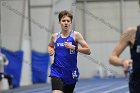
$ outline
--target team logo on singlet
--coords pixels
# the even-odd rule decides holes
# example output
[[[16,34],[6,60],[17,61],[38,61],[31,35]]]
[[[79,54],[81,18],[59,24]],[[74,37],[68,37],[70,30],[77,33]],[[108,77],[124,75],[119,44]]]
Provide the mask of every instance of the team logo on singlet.
[[[72,73],[72,75],[73,79],[78,77],[77,72],[75,69]]]
[[[57,43],[57,47],[64,47],[64,43]],[[71,49],[69,49],[70,53],[71,54],[75,54],[75,50]],[[71,44],[73,43],[71,42],[66,42]]]
[[[138,45],[136,51],[138,53],[140,53],[140,45]]]
[[[58,48],[60,46],[64,46],[64,43],[57,43]]]

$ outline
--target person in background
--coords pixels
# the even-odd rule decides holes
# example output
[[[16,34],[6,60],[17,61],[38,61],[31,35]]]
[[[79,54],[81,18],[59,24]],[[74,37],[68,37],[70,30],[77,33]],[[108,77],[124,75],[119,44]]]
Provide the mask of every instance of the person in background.
[[[50,55],[50,56],[54,55],[54,62],[51,66],[51,71],[50,75],[52,84],[52,89],[53,93],[73,93],[75,86],[79,76],[79,72],[77,66],[77,53],[80,52],[85,54],[90,55],[91,53],[90,49],[88,45],[81,34],[79,32],[71,30],[71,27],[73,16],[69,11],[65,10],[63,11],[61,11],[58,16],[59,20],[59,24],[61,25],[61,31],[57,33],[54,33],[51,38],[50,42],[48,46],[48,51]],[[77,45],[80,44],[80,46]]]
[[[138,27],[129,27],[127,30],[122,36],[119,42],[116,46],[111,55],[109,60],[112,65],[118,66],[122,66],[124,68],[124,72],[127,73],[129,69],[129,68],[132,64],[132,70],[129,77],[129,89],[130,93],[140,93],[140,25],[136,26]],[[119,57],[120,55],[126,47],[130,46],[128,47],[130,47],[130,52],[131,58],[129,59],[123,59]]]
[[[8,65],[8,63],[9,63],[7,58],[6,57],[6,56],[1,53],[0,54],[0,80],[1,82],[3,78],[6,78],[8,80],[9,88],[9,89],[13,89],[12,80],[12,76],[4,72],[4,66]]]

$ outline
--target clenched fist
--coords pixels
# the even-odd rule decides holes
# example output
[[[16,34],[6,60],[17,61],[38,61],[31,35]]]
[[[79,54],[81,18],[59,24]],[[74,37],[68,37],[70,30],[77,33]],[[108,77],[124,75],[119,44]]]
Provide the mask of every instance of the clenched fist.
[[[64,42],[64,46],[67,48],[75,50],[75,46],[68,42]]]
[[[54,49],[51,49],[48,51],[50,56],[53,56],[54,54]]]

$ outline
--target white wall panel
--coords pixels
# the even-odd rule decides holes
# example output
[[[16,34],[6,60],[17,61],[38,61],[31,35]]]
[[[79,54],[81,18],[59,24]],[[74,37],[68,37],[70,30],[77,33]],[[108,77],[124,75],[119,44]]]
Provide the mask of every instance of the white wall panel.
[[[5,47],[12,50],[18,50],[22,47],[20,47],[21,38],[22,28],[21,30],[22,25],[20,24],[22,24],[22,20],[23,6],[23,1],[2,1],[1,4],[1,25],[2,29],[1,27],[2,33],[2,47]]]
[[[131,1],[127,1],[129,2],[125,2],[124,5],[124,18],[123,16],[124,24],[124,30],[128,27],[132,26],[136,26],[140,24],[139,20],[140,18],[140,9],[138,3],[138,1],[133,1],[135,2]]]
[[[51,5],[51,1],[53,0],[31,0],[31,5]]]
[[[44,52],[47,51],[47,46],[49,41],[48,39],[48,35],[50,36],[51,34],[50,29],[49,25],[50,26],[51,21],[50,19],[51,15],[50,12],[51,14],[51,9],[45,8],[41,8],[43,9],[31,9],[31,18],[35,21],[31,21],[31,25],[32,39],[32,49]]]
[[[100,70],[100,75],[101,77],[105,77],[108,76],[108,71],[113,71],[114,76],[121,77],[125,76],[124,75],[123,70],[121,67],[116,67],[109,64],[109,57],[111,53],[116,45],[117,42],[113,42],[115,43],[100,43],[90,44],[91,50],[91,55],[86,57],[87,56],[79,54],[78,59],[78,64],[79,70],[81,74],[80,73],[80,78],[90,78],[96,76],[98,70]],[[130,57],[129,52],[129,48],[127,48],[120,57],[124,58],[125,59],[129,59]]]
[[[87,8],[85,12],[86,24],[85,23],[86,27],[86,37],[87,37],[89,38],[85,38],[89,41],[111,41],[118,40],[118,39],[120,36],[120,6],[119,2],[101,2],[95,3],[97,2],[92,3],[93,2],[89,3],[85,3],[87,4],[86,7]],[[78,21],[81,21],[83,17],[83,15],[78,15],[78,13],[76,14],[77,18],[76,16],[77,21],[76,25],[77,25],[82,28],[83,23]],[[81,13],[85,10],[81,9],[80,8],[84,7],[80,5],[80,7],[78,4],[77,9],[77,11],[81,11]],[[82,30],[78,28],[77,28],[77,30]]]

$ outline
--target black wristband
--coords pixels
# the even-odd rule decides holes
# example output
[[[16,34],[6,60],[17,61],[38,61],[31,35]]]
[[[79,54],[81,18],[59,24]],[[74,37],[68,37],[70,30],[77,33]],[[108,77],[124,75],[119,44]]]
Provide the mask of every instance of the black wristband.
[[[75,50],[77,51],[78,50],[78,46],[75,46]]]

